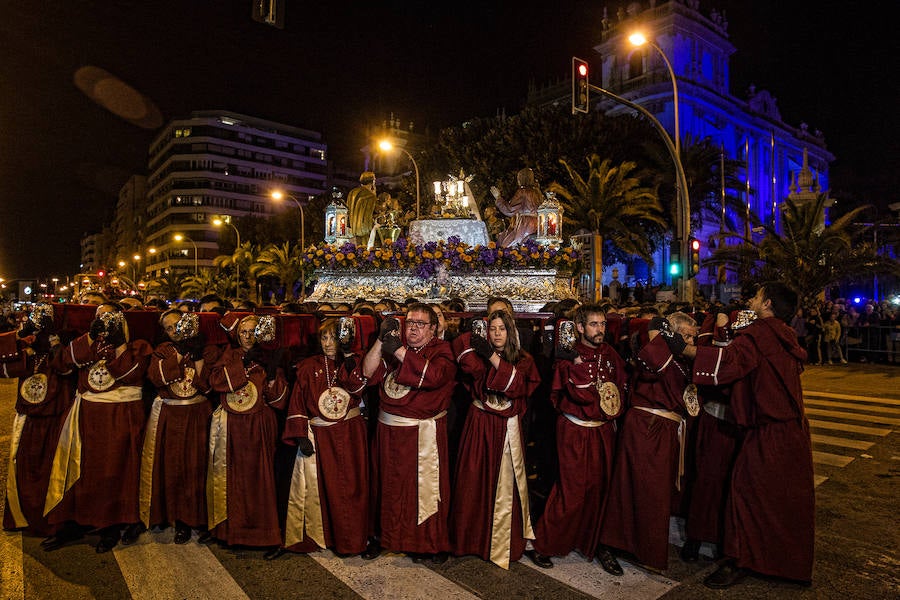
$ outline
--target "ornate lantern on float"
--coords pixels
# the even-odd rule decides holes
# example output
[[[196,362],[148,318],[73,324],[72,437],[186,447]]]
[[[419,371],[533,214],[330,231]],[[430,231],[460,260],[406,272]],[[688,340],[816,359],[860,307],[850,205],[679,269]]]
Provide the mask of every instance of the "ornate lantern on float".
[[[538,208],[538,222],[537,231],[535,239],[540,245],[555,245],[562,243],[561,232],[563,210],[556,198],[555,192],[545,192],[546,199]]]
[[[325,242],[331,244],[342,244],[352,240],[349,224],[348,210],[341,200],[343,195],[339,190],[335,189],[332,193],[332,202],[325,208]]]

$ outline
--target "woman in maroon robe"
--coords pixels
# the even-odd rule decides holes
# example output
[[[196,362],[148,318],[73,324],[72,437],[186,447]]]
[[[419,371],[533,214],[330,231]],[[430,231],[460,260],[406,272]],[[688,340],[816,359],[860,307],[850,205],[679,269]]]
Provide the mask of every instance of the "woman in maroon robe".
[[[238,346],[226,348],[211,369],[210,383],[213,390],[220,393],[220,406],[214,411],[210,432],[210,451],[207,484],[207,506],[210,535],[226,544],[260,547],[281,545],[276,495],[274,459],[278,437],[278,427],[275,409],[283,409],[287,402],[287,385],[283,374],[273,357],[266,358],[256,339],[256,329],[259,319],[255,314],[241,318],[236,328]],[[227,313],[223,320],[230,319]]]
[[[294,552],[309,552],[327,547],[342,555],[361,554],[366,548],[369,530],[369,499],[368,454],[366,425],[360,414],[359,403],[367,383],[352,371],[362,358],[349,352],[339,352],[338,319],[331,318],[321,325],[318,336],[322,353],[302,360],[296,367],[297,378],[292,391],[283,439],[285,443],[297,448],[286,522],[285,548]],[[267,560],[281,555],[281,549],[266,554]]]
[[[457,360],[463,373],[463,384],[472,396],[472,407],[468,410],[461,438],[450,519],[451,537],[456,555],[475,554],[508,570],[510,561],[517,561],[525,551],[526,540],[534,537],[530,519],[521,422],[527,407],[527,400],[541,382],[532,357],[520,349],[515,323],[509,314],[501,310],[491,314],[488,319],[487,339],[475,334],[467,337],[469,344],[458,356]]]

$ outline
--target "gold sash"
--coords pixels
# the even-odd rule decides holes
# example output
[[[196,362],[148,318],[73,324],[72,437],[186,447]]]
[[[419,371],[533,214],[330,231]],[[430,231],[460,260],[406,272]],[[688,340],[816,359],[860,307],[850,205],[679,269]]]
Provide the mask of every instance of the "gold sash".
[[[16,413],[11,434],[11,440],[8,467],[6,493],[9,510],[16,528],[27,527],[28,523],[26,518],[22,511],[18,495],[16,466],[17,460],[17,452],[24,426],[27,418],[25,414]]]
[[[43,515],[46,515],[61,502],[65,494],[75,483],[80,478],[81,468],[82,441],[80,427],[81,401],[104,403],[120,403],[140,401],[142,392],[139,386],[122,386],[108,391],[76,393],[75,399],[64,422],[53,460]]]
[[[206,401],[206,397],[202,395],[196,395],[190,398],[182,399],[163,399],[159,397],[155,398],[151,410],[146,426],[141,461],[139,497],[140,518],[146,527],[151,527],[149,522],[153,477],[153,467],[155,460],[156,441],[159,417],[163,405],[180,406],[198,404]]]
[[[605,421],[583,420],[575,416],[568,413],[563,413],[564,417],[574,424],[583,427],[593,428],[602,426],[608,423],[610,421]]]
[[[684,474],[685,462],[685,419],[677,413],[669,410],[639,406],[634,406],[633,408],[654,414],[678,423],[677,433],[679,446],[679,463],[675,481],[676,489],[680,491],[681,480]]]
[[[321,548],[326,548],[318,483],[316,454],[307,457],[298,449],[296,453],[292,476],[285,528],[285,546],[290,546],[302,542],[304,529],[312,540]],[[315,450],[316,444],[313,429],[309,427],[308,438]]]
[[[445,416],[447,411],[443,411],[428,419],[418,419],[399,416],[380,411],[379,422],[387,426],[406,427],[418,427],[417,447],[418,451],[417,474],[418,526],[438,511],[438,504],[441,500],[440,491],[440,462],[437,444],[437,431],[436,420]]]
[[[523,524],[523,538],[532,540],[535,538],[530,517],[526,471],[518,418],[514,416],[506,420],[507,429],[505,434],[493,510],[490,557],[492,562],[505,569],[509,569],[512,524],[513,491],[517,489],[521,507]],[[485,406],[477,399],[473,401],[473,406],[483,411]]]
[[[227,411],[220,405],[213,413],[210,427],[209,450],[209,457],[206,488],[208,512],[208,528],[211,530],[220,523],[227,519]]]

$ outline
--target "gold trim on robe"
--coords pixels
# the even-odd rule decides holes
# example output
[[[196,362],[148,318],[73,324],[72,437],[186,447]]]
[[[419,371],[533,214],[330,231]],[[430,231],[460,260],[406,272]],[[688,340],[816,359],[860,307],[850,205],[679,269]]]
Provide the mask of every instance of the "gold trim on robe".
[[[28,521],[22,511],[18,493],[16,463],[17,465],[17,452],[27,416],[23,414],[16,413],[11,434],[10,450],[8,466],[6,492],[9,511],[13,519],[15,527],[19,528],[28,526]]]
[[[208,528],[211,530],[219,524],[227,519],[227,413],[222,406],[218,406],[213,413],[210,426],[209,451],[209,457],[206,488],[208,512]]]
[[[146,425],[141,460],[139,498],[140,520],[149,528],[150,511],[153,479],[153,467],[155,460],[156,443],[158,423],[161,411],[162,405],[177,406],[184,406],[206,402],[206,397],[198,394],[190,398],[182,399],[164,399],[158,396],[154,400]]]
[[[418,451],[417,484],[418,514],[417,526],[438,512],[438,504],[441,500],[440,489],[440,461],[437,443],[437,429],[436,420],[445,416],[447,411],[442,411],[433,417],[426,419],[418,419],[394,415],[381,410],[379,416],[379,422],[387,426],[406,427],[418,427],[417,447]]]

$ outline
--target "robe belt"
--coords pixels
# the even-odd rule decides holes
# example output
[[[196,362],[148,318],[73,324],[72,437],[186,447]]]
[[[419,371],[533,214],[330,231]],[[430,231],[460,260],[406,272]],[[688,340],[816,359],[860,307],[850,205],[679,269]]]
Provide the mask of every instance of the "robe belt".
[[[310,424],[316,426],[331,426],[341,422],[346,421],[361,415],[361,412],[359,408],[355,408],[348,410],[347,414],[340,420],[336,421],[328,421],[319,417],[314,417],[309,420]]]
[[[17,458],[17,453],[21,437],[27,417],[25,414],[16,413],[11,434],[10,451],[9,455],[7,476],[6,495],[8,503],[8,509],[13,519],[13,522],[16,528],[28,527],[28,523],[27,519],[22,511],[17,486],[17,474],[16,470]]]
[[[214,410],[210,425],[209,450],[209,456],[207,472],[206,491],[208,519],[208,529],[212,530],[216,526],[227,519],[227,412],[221,405]]]
[[[512,523],[513,493],[517,489],[522,514],[523,530],[523,538],[532,540],[535,538],[530,519],[526,470],[518,416],[506,418],[506,428],[493,510],[490,555],[491,561],[505,569],[509,568],[512,533]],[[480,410],[485,411],[483,403],[475,398],[471,404]]]
[[[163,405],[174,406],[184,406],[198,404],[208,401],[204,395],[198,394],[188,398],[180,399],[155,397],[145,429],[145,434],[141,458],[139,497],[140,520],[149,528],[150,510],[153,479],[153,467],[155,460],[156,441],[159,417]]]
[[[727,421],[727,411],[729,406],[723,403],[718,402],[708,401],[703,404],[703,409],[710,415],[719,420]]]
[[[679,446],[679,456],[678,469],[675,480],[676,489],[680,491],[681,480],[683,476],[685,467],[685,420],[682,416],[675,412],[670,410],[640,406],[633,406],[633,408],[639,410],[651,413],[678,423],[677,435]]]
[[[62,501],[64,495],[75,483],[80,478],[81,470],[82,441],[80,427],[81,400],[97,403],[123,403],[140,401],[142,397],[142,390],[140,386],[122,386],[103,392],[83,392],[76,393],[75,399],[64,421],[54,455],[44,509],[45,516]]]
[[[418,427],[417,446],[418,453],[417,472],[417,486],[418,516],[417,525],[421,525],[426,519],[438,512],[438,504],[441,500],[440,489],[440,462],[437,441],[437,426],[436,421],[447,414],[446,409],[428,419],[419,419],[394,415],[381,410],[379,416],[379,422],[387,426],[404,427]]]
[[[305,532],[321,549],[326,547],[317,472],[317,453],[307,457],[297,449],[292,473],[285,528],[285,546],[290,546],[301,542]],[[309,422],[313,427],[327,427],[360,416],[361,412],[358,407],[349,410],[341,421],[328,421],[319,417],[312,417]],[[308,439],[316,449],[315,435],[312,426],[308,431]]]
[[[578,425],[582,427],[600,427],[608,423],[610,421],[590,420],[583,420],[575,416],[568,413],[562,413],[564,417],[574,424]]]

